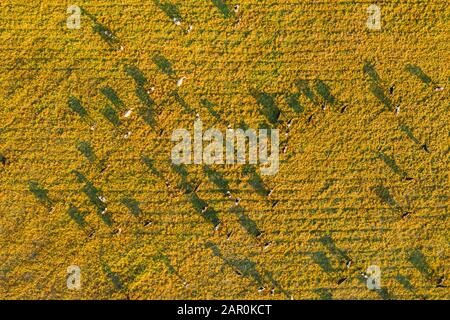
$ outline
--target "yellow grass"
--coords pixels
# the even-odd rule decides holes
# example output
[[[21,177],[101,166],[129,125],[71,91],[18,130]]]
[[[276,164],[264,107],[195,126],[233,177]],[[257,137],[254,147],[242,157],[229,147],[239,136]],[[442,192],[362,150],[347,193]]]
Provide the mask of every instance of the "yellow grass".
[[[382,1],[382,31],[371,31],[366,26],[368,2],[275,0],[227,1],[230,13],[239,2],[239,12],[226,18],[211,0],[169,1],[178,8],[182,23],[178,27],[154,1],[78,1],[74,2],[1,0],[0,9],[0,152],[6,164],[0,164],[0,298],[25,299],[292,299],[449,299],[449,270],[449,25],[450,7],[443,1]],[[186,182],[170,163],[171,133],[175,128],[192,128],[197,112],[207,128],[248,127],[257,128],[266,124],[280,129],[282,149],[280,171],[276,176],[260,176],[264,186],[252,186],[253,176],[240,165],[211,166],[225,178],[233,196],[241,199],[238,208],[205,173],[203,166],[188,165]],[[218,231],[192,203],[187,185],[199,188],[194,192],[210,206],[221,222]],[[85,191],[89,180],[105,199],[112,223],[108,226]],[[362,275],[371,264],[381,266],[383,290],[369,291]],[[282,113],[276,123],[270,123],[262,113],[257,96],[272,99]],[[150,126],[138,112],[146,109],[135,90],[150,91],[155,124]],[[78,265],[83,275],[81,291],[66,289],[67,266]],[[73,3],[83,8],[80,30],[68,30],[66,8]],[[119,113],[120,125],[114,126],[101,112],[107,103]],[[116,107],[100,90],[110,86],[124,104]],[[82,117],[68,106],[72,98],[78,99],[89,115]],[[77,147],[82,142],[89,143],[95,155],[91,162]],[[126,197],[139,203],[140,212],[134,215],[122,201]],[[68,213],[72,206],[85,215],[82,227]],[[108,28],[115,36],[110,44],[95,29]],[[130,67],[138,69],[146,79],[134,81]],[[323,86],[328,86],[335,103],[326,103]],[[169,70],[157,66],[162,57],[170,63]],[[391,103],[385,104],[373,93],[382,92]],[[308,99],[304,87],[310,88],[315,100]],[[129,108],[134,110],[129,119],[122,116]],[[153,160],[153,172],[142,158]],[[185,75],[186,79],[179,88],[176,81]],[[86,182],[78,179],[74,171],[85,176]],[[269,197],[262,193],[273,188]],[[393,112],[400,104],[400,114]],[[289,136],[285,136],[290,121]]]

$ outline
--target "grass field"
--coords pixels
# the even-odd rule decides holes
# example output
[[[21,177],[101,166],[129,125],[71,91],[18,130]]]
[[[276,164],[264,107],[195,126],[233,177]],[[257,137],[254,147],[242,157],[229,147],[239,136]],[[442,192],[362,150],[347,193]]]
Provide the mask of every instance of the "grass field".
[[[205,0],[37,1],[1,0],[0,13],[0,299],[449,299],[449,167],[450,7],[446,1],[397,1]],[[172,130],[191,127],[198,116],[206,128],[276,128],[280,130],[280,171],[274,176],[262,176],[257,165],[188,165],[177,167],[170,162]],[[381,8],[381,31],[367,28],[367,7],[374,2]],[[381,268],[381,289],[369,290],[366,285],[366,269],[373,264]],[[69,290],[66,283],[68,266],[81,267],[81,290]],[[66,24],[69,4],[81,7],[81,29],[69,29]],[[279,117],[266,117],[264,110],[279,110]]]

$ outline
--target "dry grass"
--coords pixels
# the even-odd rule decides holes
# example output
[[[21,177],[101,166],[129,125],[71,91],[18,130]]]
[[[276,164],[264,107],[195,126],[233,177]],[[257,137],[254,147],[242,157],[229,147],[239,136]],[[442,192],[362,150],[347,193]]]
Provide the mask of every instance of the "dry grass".
[[[159,6],[154,1],[91,1],[64,3],[46,0],[37,4],[15,0],[2,0],[0,24],[0,155],[0,298],[162,299],[245,298],[272,299],[351,299],[449,299],[449,177],[449,5],[443,1],[385,1],[381,3],[383,27],[379,32],[366,29],[366,2],[242,0],[237,15],[231,10],[238,1],[227,1],[227,10],[216,1],[170,1],[174,6]],[[191,128],[197,112],[206,127],[260,127],[270,123],[260,111],[264,104],[276,104],[282,114],[274,125],[284,133],[292,120],[288,137],[282,135],[282,146],[288,149],[281,157],[280,172],[273,177],[260,177],[241,166],[213,166],[209,174],[204,166],[188,166],[178,173],[170,163],[171,131],[180,127]],[[369,291],[361,275],[370,264],[381,266],[383,291]],[[84,9],[80,31],[66,28],[66,7],[75,3]],[[69,292],[66,287],[66,268],[76,264],[82,269],[82,290]],[[222,194],[224,186],[241,199],[240,208]],[[102,215],[103,205],[96,196],[105,196],[108,215]],[[200,210],[204,202],[210,205],[206,217]],[[174,25],[169,16],[181,18],[181,26]],[[175,82],[184,75],[187,80],[178,88]],[[215,218],[221,221],[219,230],[214,230]],[[130,118],[122,115],[133,107]],[[112,37],[100,35],[110,29]]]

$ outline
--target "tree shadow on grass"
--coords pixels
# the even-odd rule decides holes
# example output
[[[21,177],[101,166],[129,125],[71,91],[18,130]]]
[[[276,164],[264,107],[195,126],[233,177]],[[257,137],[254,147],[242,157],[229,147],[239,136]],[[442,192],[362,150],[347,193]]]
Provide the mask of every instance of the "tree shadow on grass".
[[[126,197],[121,199],[121,203],[127,207],[131,214],[137,217],[141,214],[141,210],[139,206],[139,202],[132,198]]]
[[[406,125],[402,123],[402,124],[399,125],[400,130],[404,132],[408,137],[409,138],[415,143],[419,145],[421,145],[420,141],[414,136],[411,129]]]
[[[256,101],[261,108],[260,111],[268,120],[271,124],[275,124],[277,123],[281,113],[281,111],[278,106],[277,107],[274,97],[264,92],[260,92],[256,90],[252,89],[251,88],[250,93],[256,100]]]
[[[235,214],[238,218],[241,225],[246,231],[248,234],[254,237],[258,237],[261,235],[261,231],[259,229],[257,225],[249,216],[245,214],[244,209],[240,206],[235,206],[230,209],[231,213]]]
[[[201,99],[201,104],[208,109],[209,113],[217,119],[215,120],[220,120],[220,115],[214,110],[215,104],[206,99]]]
[[[174,90],[171,94],[171,96],[173,96],[176,102],[180,104],[183,108],[186,113],[191,114],[195,114],[195,110],[191,108],[188,104],[180,95],[178,91],[179,90]]]
[[[383,160],[383,162],[387,165],[388,165],[391,170],[402,178],[406,178],[408,175],[406,172],[399,168],[394,159],[390,157],[382,152],[378,152],[378,155],[379,159]]]
[[[85,214],[81,213],[76,206],[71,206],[68,210],[67,212],[72,219],[81,227],[84,227],[86,224],[85,219],[84,221]]]
[[[384,105],[386,110],[391,111],[393,110],[391,101],[390,100],[385,94],[383,89],[379,86],[377,84],[371,83],[370,86],[370,90],[375,97]]]
[[[173,164],[172,168],[181,178],[181,180],[178,186],[185,194],[188,194],[194,191],[194,187],[192,185],[188,180],[188,172],[184,164],[177,165]]]
[[[119,43],[119,40],[117,36],[113,33],[111,29],[100,23],[94,15],[90,13],[85,9],[81,7],[81,12],[85,15],[90,18],[93,24],[93,28],[92,26],[93,31],[99,35],[103,41],[105,41],[108,45],[113,46]]]
[[[388,189],[386,188],[382,185],[378,185],[374,187],[373,186],[373,190],[378,197],[379,197],[381,201],[389,205],[392,209],[396,210],[400,210],[400,208],[399,206],[393,198]]]
[[[145,76],[141,70],[135,66],[129,65],[128,65],[124,67],[125,72],[130,76],[131,76],[136,83],[137,86],[145,86],[148,82],[147,78]]]
[[[391,111],[393,110],[392,106],[392,102],[390,100],[385,94],[381,84],[382,81],[373,64],[370,63],[366,61],[363,67],[363,72],[367,75],[368,75],[371,81],[370,84],[370,88],[369,88],[373,95],[384,105],[385,109]]]
[[[86,158],[90,163],[96,162],[95,161],[96,157],[94,151],[89,142],[83,141],[79,141],[77,145],[77,150],[81,152]]]
[[[334,241],[330,235],[322,236],[319,240],[329,251],[332,254],[340,261],[347,263],[352,260],[350,258],[345,251],[342,250],[337,247]]]
[[[415,65],[409,64],[404,68],[409,72],[409,73],[421,80],[424,84],[428,85],[432,84],[433,81],[432,80],[421,68]]]
[[[301,79],[296,82],[296,86],[299,92],[305,95],[313,104],[317,104],[317,99],[314,93],[309,86],[308,82],[305,80],[304,80]]]
[[[332,105],[335,103],[336,99],[332,94],[331,91],[330,87],[324,82],[322,80],[318,80],[317,82],[316,80],[315,88],[318,93],[323,99],[325,101]]]
[[[191,203],[193,207],[205,220],[213,225],[213,227],[217,227],[220,223],[217,212],[207,204],[207,202],[200,198],[197,194],[198,193],[193,192],[188,196]]]
[[[169,60],[166,59],[163,55],[159,54],[153,57],[152,60],[161,72],[170,76],[174,75],[175,73]]]
[[[380,83],[381,81],[381,79],[374,66],[374,65],[366,61],[363,67],[363,72],[369,76],[372,81],[376,83]]]
[[[115,91],[111,87],[107,86],[104,87],[100,89],[100,90],[103,95],[116,107],[120,110],[123,110],[124,104]]]
[[[121,122],[116,110],[112,107],[109,105],[107,105],[103,107],[100,112],[114,127],[117,127],[121,125]]]
[[[112,226],[112,219],[110,215],[106,212],[107,208],[104,202],[100,200],[101,196],[101,192],[94,186],[92,182],[88,180],[85,176],[77,171],[75,170],[71,172],[76,176],[78,181],[85,184],[83,188],[82,187],[82,192],[86,194],[91,203],[96,207],[98,215],[107,226]]]
[[[137,113],[143,118],[144,122],[145,122],[152,127],[154,127],[156,123],[155,119],[154,110],[154,102],[145,89],[139,86],[136,89],[136,95],[139,99],[144,105],[144,107],[142,107],[138,108]]]
[[[181,13],[176,5],[166,1],[163,2],[158,0],[153,0],[153,3],[169,17],[172,21],[175,20],[181,21],[182,19]]]
[[[176,269],[172,263],[169,257],[161,252],[160,252],[153,257],[155,260],[163,262],[163,263],[166,267],[169,273],[176,276],[179,279],[184,282],[186,282],[185,281],[178,271]]]
[[[332,294],[330,290],[331,289],[322,288],[318,288],[320,289],[314,289],[313,292],[314,292],[319,296],[320,300],[332,300]]]
[[[156,169],[155,164],[155,160],[148,158],[150,157],[142,156],[141,158],[145,165],[149,168],[151,172],[157,176],[157,177],[162,178],[162,176],[160,172]]]
[[[33,180],[32,180],[28,182],[29,188],[29,189],[38,200],[43,204],[48,207],[51,207],[53,204],[52,200],[49,198],[48,193],[49,191],[40,186],[38,182]]]
[[[298,100],[300,95],[299,93],[293,93],[295,94],[290,94],[285,98],[288,105],[290,107],[297,113],[299,114],[304,112],[304,107],[300,104]]]
[[[86,110],[82,105],[80,100],[77,98],[73,96],[70,96],[68,102],[69,108],[79,115],[81,118],[85,118],[88,114]]]
[[[225,264],[229,266],[238,274],[247,278],[251,279],[260,287],[262,287],[264,283],[263,279],[260,273],[256,269],[256,263],[255,263],[249,259],[230,259],[225,257],[217,246],[211,242],[208,241],[206,244],[206,247],[212,249],[213,255],[221,259]]]
[[[213,4],[217,7],[224,17],[225,18],[230,18],[235,17],[235,15],[234,11],[230,10],[230,9],[227,5],[224,0],[211,0]]]
[[[256,191],[256,193],[262,196],[266,197],[269,195],[270,191],[266,188],[262,179],[254,167],[255,166],[247,165],[243,167],[243,174],[248,177],[248,182],[252,188]]]
[[[429,280],[433,280],[434,276],[434,272],[426,261],[426,258],[422,252],[418,249],[413,249],[408,258],[408,260],[425,278]]]
[[[229,190],[229,186],[228,182],[223,175],[223,174],[213,169],[209,166],[205,165],[204,167],[203,165],[203,170],[210,181],[216,185],[223,194],[226,194]]]
[[[117,273],[113,272],[109,265],[105,262],[101,260],[101,264],[103,272],[104,272],[107,277],[112,283],[115,289],[115,290],[122,291],[126,289],[126,288],[123,282]]]
[[[332,265],[331,260],[327,257],[325,253],[318,251],[320,252],[315,252],[311,253],[311,257],[314,263],[318,264],[324,272],[329,273],[333,272],[335,271]]]

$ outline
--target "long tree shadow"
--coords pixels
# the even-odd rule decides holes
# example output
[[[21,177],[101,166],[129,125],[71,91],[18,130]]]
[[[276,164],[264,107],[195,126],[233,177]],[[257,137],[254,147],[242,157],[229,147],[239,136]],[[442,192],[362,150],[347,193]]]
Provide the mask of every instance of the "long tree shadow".
[[[171,96],[174,97],[175,101],[181,105],[186,113],[190,114],[194,114],[196,113],[194,109],[192,109],[189,105],[180,95],[178,91],[179,90],[175,90],[171,92]]]
[[[409,138],[415,143],[419,145],[421,145],[420,141],[414,136],[411,129],[406,125],[402,123],[399,126],[400,130],[404,132],[408,137]]]
[[[98,215],[107,226],[112,226],[112,219],[109,213],[107,213],[107,208],[104,202],[101,200],[102,196],[100,191],[94,186],[92,182],[87,179],[83,174],[75,170],[71,171],[76,177],[79,182],[85,184],[83,188],[82,187],[82,192],[86,194],[91,203],[96,207]]]
[[[217,246],[211,242],[208,241],[206,244],[206,247],[210,248],[215,256],[221,259],[225,264],[229,266],[238,274],[247,278],[251,279],[260,287],[262,287],[264,283],[263,279],[261,275],[256,268],[256,263],[255,263],[249,259],[230,259],[225,257]]]
[[[261,235],[261,231],[259,229],[257,225],[249,216],[245,214],[244,209],[240,206],[233,206],[229,211],[237,216],[241,225],[246,231],[248,234],[254,237],[258,237]]]
[[[81,12],[88,17],[89,17],[93,24],[92,28],[94,32],[98,34],[104,42],[105,41],[108,45],[112,46],[116,45],[120,42],[119,41],[118,37],[114,34],[112,30],[99,22],[98,21],[95,16],[82,7],[80,8]]]
[[[414,287],[411,283],[409,279],[405,276],[398,274],[395,278],[405,289],[409,291],[414,293],[415,292],[415,288]]]
[[[269,195],[270,191],[266,188],[262,179],[258,173],[256,171],[255,167],[250,165],[247,165],[243,167],[243,174],[248,177],[248,182],[251,187],[260,195],[266,197]]]
[[[153,3],[161,10],[173,21],[178,20],[176,21],[181,21],[182,17],[180,12],[178,8],[175,4],[165,1],[164,2],[157,0],[153,0]]]
[[[371,83],[370,86],[370,90],[375,97],[384,105],[387,110],[392,111],[392,104],[390,100],[385,94],[383,88],[377,85],[378,84]]]
[[[203,165],[203,170],[209,180],[216,185],[223,194],[228,194],[226,193],[230,190],[228,181],[225,178],[222,173],[219,172],[213,169],[209,166],[205,165],[204,167]]]
[[[80,100],[77,98],[73,96],[70,96],[68,100],[68,104],[69,108],[79,115],[82,118],[84,118],[88,116],[88,112],[86,110],[82,105]]]
[[[155,160],[152,159],[148,157],[144,156],[141,157],[141,158],[144,163],[150,170],[153,174],[160,178],[162,178],[162,174],[156,169],[155,164]]]
[[[8,162],[8,159],[2,154],[0,154],[0,163],[5,166]]]
[[[325,253],[323,252],[317,251],[319,252],[315,252],[311,253],[311,259],[312,259],[314,263],[318,264],[324,272],[329,273],[331,273],[335,271],[332,265],[331,260],[327,257]]]
[[[213,225],[213,227],[217,227],[220,223],[217,212],[212,208],[202,199],[198,196],[196,192],[192,192],[188,197],[189,197],[191,203],[194,208],[205,220]]]
[[[260,112],[267,118],[270,123],[275,124],[277,123],[281,113],[281,111],[278,106],[277,106],[274,98],[270,95],[264,92],[261,92],[251,88],[250,93],[254,98],[260,107],[261,107]]]
[[[380,297],[380,298],[384,300],[388,300],[392,299],[392,297],[388,290],[386,288],[382,287],[379,289],[372,289],[372,291],[376,292]],[[360,281],[365,286],[367,286],[367,278],[362,275],[363,274],[358,274],[356,277],[356,279]]]
[[[366,61],[363,67],[363,72],[367,75],[368,75],[371,81],[370,84],[370,88],[369,88],[373,95],[384,105],[385,109],[391,111],[393,110],[392,105],[392,103],[385,93],[381,83],[382,81],[374,66],[370,63]]]
[[[93,31],[99,35],[103,40],[111,46],[113,46],[119,43],[119,38],[118,40],[117,36],[112,32],[113,31],[104,25],[97,22],[95,22],[93,27]]]
[[[384,152],[379,151],[378,154],[378,158],[382,160],[391,170],[402,178],[404,178],[408,177],[408,174],[406,172],[399,168],[394,159],[383,153]]]
[[[77,207],[73,206],[69,206],[71,207],[67,210],[67,212],[72,219],[81,227],[85,227],[86,223],[84,219],[85,215],[79,211]]]
[[[116,110],[112,107],[109,105],[107,105],[103,107],[100,112],[114,127],[117,127],[121,125],[121,121],[118,115]]]
[[[327,235],[320,238],[319,241],[320,242],[328,249],[331,254],[333,254],[338,261],[343,261],[346,265],[351,259],[344,250],[339,249],[330,235]]]
[[[426,263],[426,258],[422,252],[418,249],[414,249],[410,254],[408,258],[408,260],[425,278],[431,281],[434,277],[434,272],[427,262]]]
[[[114,89],[109,86],[105,86],[100,89],[100,92],[116,107],[120,110],[123,110],[124,104],[117,94]]]
[[[278,289],[279,290],[288,298],[292,298],[291,292],[288,291],[282,288],[282,287],[274,278],[272,272],[266,271],[264,271],[264,277],[266,277],[268,281],[272,284],[273,287]]]
[[[389,205],[392,209],[397,210],[401,210],[400,207],[397,203],[393,198],[388,189],[382,185],[378,185],[374,187],[373,186],[373,190],[378,197],[379,197],[381,201]]]
[[[368,75],[371,79],[373,81],[376,83],[380,83],[381,81],[381,79],[374,66],[374,65],[369,62],[366,61],[363,67],[363,72]]]
[[[143,87],[138,86],[136,89],[136,95],[139,99],[144,105],[144,107],[137,108],[137,112],[143,119],[147,124],[153,127],[156,123],[154,113],[154,102],[147,92]]]
[[[320,300],[332,300],[332,291],[331,293],[330,289],[324,288],[317,288],[319,289],[314,289],[313,292],[314,292],[318,295]]]
[[[195,188],[192,185],[188,180],[188,172],[185,166],[186,165],[181,164],[179,165],[172,165],[172,169],[180,176],[181,180],[179,184],[178,183],[178,188],[179,188],[184,191],[185,195],[193,192]]]
[[[332,105],[335,103],[336,99],[332,94],[331,91],[330,87],[324,82],[321,80],[317,80],[315,84],[315,88],[318,93],[323,99],[325,101]]]
[[[207,202],[200,198],[195,191],[196,188],[189,182],[188,178],[188,174],[187,170],[185,166],[181,164],[182,165],[172,165],[173,170],[181,177],[181,181],[178,186],[185,194],[193,207],[206,221],[210,223],[216,228],[220,223],[217,212],[207,204]]]
[[[29,189],[34,196],[43,204],[48,207],[54,206],[53,205],[53,201],[49,198],[48,193],[49,191],[40,186],[38,182],[33,180],[32,180],[28,182],[29,188]]]
[[[168,60],[162,55],[160,54],[156,54],[152,59],[152,60],[161,72],[170,76],[174,75],[175,73],[169,60]]]
[[[136,83],[137,86],[145,86],[148,82],[147,78],[145,76],[141,70],[135,66],[130,65],[126,65],[124,68],[125,72],[130,76],[131,76]]]
[[[317,99],[314,93],[309,86],[308,82],[305,80],[304,80],[301,79],[296,82],[296,86],[299,92],[305,95],[313,104],[317,104]]]
[[[126,197],[121,199],[121,203],[127,207],[131,214],[135,216],[136,217],[140,216],[141,212],[141,210],[139,206],[139,202],[132,198]]]
[[[219,248],[212,242],[209,241],[204,245],[208,248],[212,250],[213,255],[221,259],[225,264],[235,271],[235,273],[239,275],[249,279],[257,285],[260,289],[264,289],[266,284],[270,284],[275,290],[275,288],[284,294],[289,298],[292,298],[291,293],[283,289],[281,285],[275,280],[272,273],[268,271],[263,269],[261,274],[257,269],[257,264],[251,260],[247,258],[243,259],[239,259],[229,258],[224,256]]]
[[[213,4],[217,7],[224,17],[225,18],[230,18],[235,17],[235,15],[234,11],[230,10],[230,9],[227,5],[224,0],[211,0]]]
[[[77,150],[85,156],[87,160],[91,163],[95,162],[96,158],[94,151],[92,147],[89,142],[85,141],[79,141],[77,145]]]
[[[299,114],[304,112],[304,108],[299,102],[299,98],[300,94],[298,93],[295,93],[287,95],[285,99],[288,106],[292,108],[295,112]]]
[[[100,261],[101,263],[102,269],[104,273],[111,282],[116,290],[120,291],[124,291],[126,288],[125,284],[123,282],[117,273],[115,273],[107,263],[101,259]]]
[[[216,120],[220,120],[220,116],[218,112],[213,108],[217,106],[214,103],[209,101],[210,100],[205,99],[201,99],[200,103],[205,107],[207,108],[210,114],[216,118]]]
[[[136,89],[136,95],[143,104],[151,111],[155,103],[148,93],[143,87],[139,86]]]
[[[409,64],[405,67],[406,71],[407,71],[414,76],[415,76],[427,85],[429,85],[433,82],[431,78],[419,67],[415,65]]]
[[[406,125],[402,123],[399,126],[400,130],[404,132],[413,142],[421,146],[421,147],[425,152],[430,153],[430,151],[428,148],[427,144],[425,143],[422,144],[414,135],[412,132],[412,130]]]
[[[176,269],[172,263],[169,257],[161,252],[160,252],[153,257],[156,261],[161,261],[165,265],[167,269],[170,274],[174,275],[184,283],[185,281],[183,277],[181,275]]]

